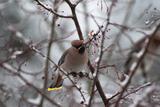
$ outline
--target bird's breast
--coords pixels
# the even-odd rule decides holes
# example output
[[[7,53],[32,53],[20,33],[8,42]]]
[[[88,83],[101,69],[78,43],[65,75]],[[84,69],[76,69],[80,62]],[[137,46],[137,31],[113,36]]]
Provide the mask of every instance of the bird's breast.
[[[74,53],[74,52],[69,53],[66,57],[65,61],[61,66],[65,71],[72,72],[78,72],[82,70],[86,67],[88,60],[88,54],[86,50],[83,54],[80,54],[77,52]]]

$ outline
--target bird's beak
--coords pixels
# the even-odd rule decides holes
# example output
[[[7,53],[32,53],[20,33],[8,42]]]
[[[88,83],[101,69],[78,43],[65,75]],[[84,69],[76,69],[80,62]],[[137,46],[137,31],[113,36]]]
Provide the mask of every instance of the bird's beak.
[[[83,47],[84,47],[84,44],[82,44],[81,47],[78,48],[78,50]]]
[[[83,46],[84,48],[84,44],[82,44],[81,47],[80,46],[77,50],[77,53],[79,53],[79,51]]]

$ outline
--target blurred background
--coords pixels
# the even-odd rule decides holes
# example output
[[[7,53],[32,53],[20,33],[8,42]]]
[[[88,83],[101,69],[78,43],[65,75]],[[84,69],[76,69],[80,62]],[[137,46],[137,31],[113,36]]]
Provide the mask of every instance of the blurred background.
[[[37,2],[33,0],[0,0],[0,107],[55,107],[53,105],[31,86],[26,84],[21,78],[12,72],[16,72],[21,74],[21,76],[47,96],[58,104],[59,104],[63,107],[81,107],[88,103],[90,96],[91,88],[93,81],[85,77],[81,79],[78,78],[77,86],[81,87],[81,88],[86,100],[85,104],[81,104],[83,99],[77,89],[73,87],[71,83],[67,78],[64,83],[64,87],[60,90],[56,90],[48,92],[47,89],[53,81],[55,65],[45,57],[41,56],[43,55],[48,56],[51,60],[57,64],[60,57],[65,50],[71,46],[70,42],[75,39],[79,39],[73,19],[58,17],[37,4]],[[141,44],[134,45],[147,36],[133,29],[151,30],[156,22],[160,16],[159,0],[117,0],[112,10],[110,17],[110,24],[108,27],[105,37],[104,47],[108,49],[104,52],[101,63],[102,70],[100,68],[99,80],[107,99],[123,89],[119,84],[119,78],[125,73],[127,68],[131,62],[126,64],[126,62],[131,57],[130,54],[136,47],[140,47]],[[107,22],[107,14],[110,9],[110,5],[112,4],[112,0],[82,0],[76,8],[77,17],[85,40],[86,41],[93,37],[91,32],[96,33],[99,29],[96,23],[97,22],[99,26],[104,26]],[[159,48],[160,39],[156,39],[151,46],[148,52],[145,56],[141,65],[137,69],[135,74],[128,88],[130,91],[149,82],[154,83],[159,83],[160,79],[160,46]],[[45,6],[49,6],[56,12],[61,15],[71,15],[71,11],[70,8],[66,2],[62,0],[40,0]],[[96,58],[99,57],[99,48],[102,34],[99,33],[95,41],[89,44],[89,48],[87,48],[91,62],[94,68],[96,65]],[[158,107],[160,95],[159,91],[153,92],[145,95],[147,97],[143,99],[138,104],[146,107],[153,105]],[[120,107],[127,107],[133,104],[136,98],[136,95],[143,91],[143,88],[133,94],[135,95],[127,96],[124,100],[120,102]],[[103,107],[104,105],[98,92],[95,92],[92,104],[92,107]],[[88,67],[82,72],[89,74],[90,79],[93,77]],[[160,29],[155,33],[159,36],[154,36],[160,38]],[[112,104],[116,101],[116,98],[111,100]],[[147,23],[148,19],[153,24]],[[76,0],[72,0],[72,4],[76,2]],[[111,67],[104,67],[108,65]],[[145,41],[141,41],[142,44]],[[127,29],[132,28],[133,30]],[[156,16],[156,18],[152,17]]]

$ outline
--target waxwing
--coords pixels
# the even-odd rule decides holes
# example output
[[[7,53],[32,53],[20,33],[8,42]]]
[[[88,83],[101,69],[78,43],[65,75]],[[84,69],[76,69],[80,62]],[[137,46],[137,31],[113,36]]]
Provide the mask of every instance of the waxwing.
[[[72,46],[63,53],[58,63],[59,68],[58,71],[58,77],[51,85],[48,89],[48,91],[56,89],[56,90],[61,89],[65,76],[66,77],[62,71],[61,71],[62,69],[65,73],[70,74],[74,74],[72,75],[76,76],[76,74],[80,73],[82,69],[83,70],[86,66],[88,61],[88,54],[84,44],[83,41],[79,40],[73,40],[71,43]]]

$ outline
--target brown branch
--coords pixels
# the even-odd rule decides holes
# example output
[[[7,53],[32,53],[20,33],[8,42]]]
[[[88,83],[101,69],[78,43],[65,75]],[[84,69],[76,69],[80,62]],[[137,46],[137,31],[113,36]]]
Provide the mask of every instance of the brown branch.
[[[80,3],[81,0],[79,2],[78,1],[76,5],[71,3],[69,0],[65,0],[70,7],[72,12],[73,18],[72,18],[74,22],[79,36],[80,40],[84,40],[83,37],[81,29],[76,15],[75,9],[78,3]],[[102,88],[98,80],[98,78],[96,84],[97,89],[100,94],[100,95],[105,105],[107,105],[105,103],[109,103],[108,102],[106,98]],[[94,69],[90,62],[90,59],[88,62],[88,65],[92,73],[93,74],[95,70]],[[99,29],[101,30],[101,26]]]
[[[74,18],[71,16],[66,16],[58,14],[54,11],[53,11],[51,7],[46,6],[41,2],[39,0],[35,0],[38,4],[39,5],[41,6],[45,9],[49,11],[59,17],[64,18]]]
[[[65,0],[68,5],[69,5],[72,12],[72,16],[66,16],[57,14],[56,12],[52,10],[52,8],[46,6],[41,2],[39,0],[35,0],[38,4],[39,5],[43,7],[45,9],[58,16],[58,17],[65,18],[72,18],[74,22],[79,36],[80,40],[83,40],[83,36],[81,30],[77,17],[75,10],[76,6],[83,0],[76,1],[78,2],[76,4],[72,4],[69,0]]]
[[[85,101],[86,101],[84,96],[82,92],[81,93],[81,88],[77,87],[77,86],[74,82],[69,76],[66,72],[65,74],[65,71],[61,69],[58,65],[47,56],[43,54],[39,51],[33,47],[32,50],[39,54],[43,57],[45,58],[54,64],[55,67],[59,69],[59,71],[63,73],[72,83],[74,86],[80,93],[85,103]]]
[[[92,40],[96,38],[96,37],[100,32],[103,27],[104,26],[100,26],[100,27],[97,32],[92,35],[92,38],[85,42],[85,45],[90,44],[88,43],[92,42]]]
[[[52,13],[58,16],[58,17],[67,18],[72,18],[75,24],[79,37],[80,40],[83,40],[83,37],[79,23],[76,15],[75,9],[76,7],[82,0],[77,1],[77,3],[76,4],[72,4],[69,0],[65,0],[66,2],[70,7],[72,12],[72,16],[66,16],[57,14],[56,12],[52,10],[52,8],[46,6],[41,2],[39,0],[35,0],[38,4],[39,5],[41,6]]]
[[[55,33],[55,15],[53,15],[52,20],[51,28],[52,28],[51,34],[49,40],[52,41],[54,37]],[[45,79],[44,80],[44,89],[48,88],[47,87],[48,77],[48,69],[45,70],[44,71],[44,75]],[[48,44],[47,51],[47,56],[50,57],[51,51],[50,53],[52,45],[53,42],[49,42]],[[43,107],[44,100],[43,96],[39,105],[41,107]],[[49,60],[47,59],[45,63],[45,67],[49,68],[47,67],[49,67]],[[58,2],[58,0],[55,0],[54,2],[54,6],[56,6],[56,5]],[[57,9],[55,8],[54,11],[57,12]]]
[[[37,1],[39,5],[40,5],[44,8],[56,15],[60,17],[67,18],[72,18],[74,22],[79,36],[80,40],[84,40],[83,37],[81,29],[79,24],[75,10],[76,6],[83,0],[76,1],[78,2],[76,4],[72,4],[69,0],[65,0],[68,5],[70,6],[72,13],[72,17],[68,16],[68,17],[59,16],[61,15],[57,14],[53,11],[51,10],[53,9],[48,8],[42,4],[42,3],[37,0],[34,1]],[[109,103],[108,102],[103,91],[101,86],[98,80],[97,80],[96,84],[98,92],[99,92],[101,96],[104,103],[106,105],[105,103]],[[91,66],[90,61],[88,61],[88,64],[90,69],[93,75],[94,72],[94,69],[92,65]],[[101,31],[101,28],[100,29]]]
[[[31,83],[28,82],[25,78],[20,75],[20,73],[18,73],[16,69],[11,66],[11,65],[7,63],[4,63],[1,65],[11,73],[17,76],[21,79],[29,86],[34,89],[45,98],[52,104],[58,107],[60,107],[57,103],[52,100],[47,96],[43,93],[42,92],[41,90],[40,90]]]
[[[135,93],[145,87],[150,86],[153,84],[151,83],[147,83],[143,85],[130,92],[123,96],[123,98],[124,98],[134,93]]]
[[[94,88],[98,81],[97,82],[99,70],[100,64],[103,54],[104,50],[103,52],[104,45],[103,47],[104,43],[104,40],[105,34],[109,24],[111,12],[115,2],[117,1],[113,2],[112,3],[110,7],[110,11],[108,12],[108,16],[106,25],[104,31],[102,33],[101,45],[100,50],[99,58],[97,62],[97,68],[96,68],[94,73],[96,73],[95,77],[94,78],[94,82],[92,88],[91,97],[90,98],[88,107],[92,106],[91,105],[91,103],[93,96]],[[105,94],[102,98],[103,101],[105,106],[109,105],[109,101],[105,96]],[[103,90],[99,90],[102,91],[103,93]],[[98,85],[97,88],[99,87]]]
[[[108,102],[103,90],[101,85],[100,84],[99,80],[97,78],[96,85],[97,89],[103,101],[103,102],[105,106],[107,102]],[[93,74],[95,71],[94,67],[91,65],[90,60],[88,60],[88,65],[91,72]]]
[[[118,107],[119,102],[121,99],[125,91],[130,83],[133,76],[136,71],[136,70],[138,67],[140,63],[143,59],[143,58],[147,52],[147,46],[148,48],[150,41],[151,43],[151,40],[154,36],[156,32],[160,26],[160,20],[158,20],[155,26],[154,25],[154,29],[153,27],[150,31],[145,32],[146,34],[147,36],[148,34],[148,38],[145,40],[148,40],[148,42],[145,41],[144,45],[145,44],[143,48],[144,50],[144,51],[137,61],[136,60],[136,65],[130,72],[129,78],[123,88],[122,92],[119,97],[116,103],[115,107]]]
[[[65,0],[68,5],[69,5],[72,12],[72,16],[74,16],[72,18],[75,24],[79,37],[80,40],[84,40],[83,37],[81,29],[79,24],[75,10],[77,5],[82,1],[80,0],[78,0],[80,1],[75,4],[72,4],[69,0]]]

